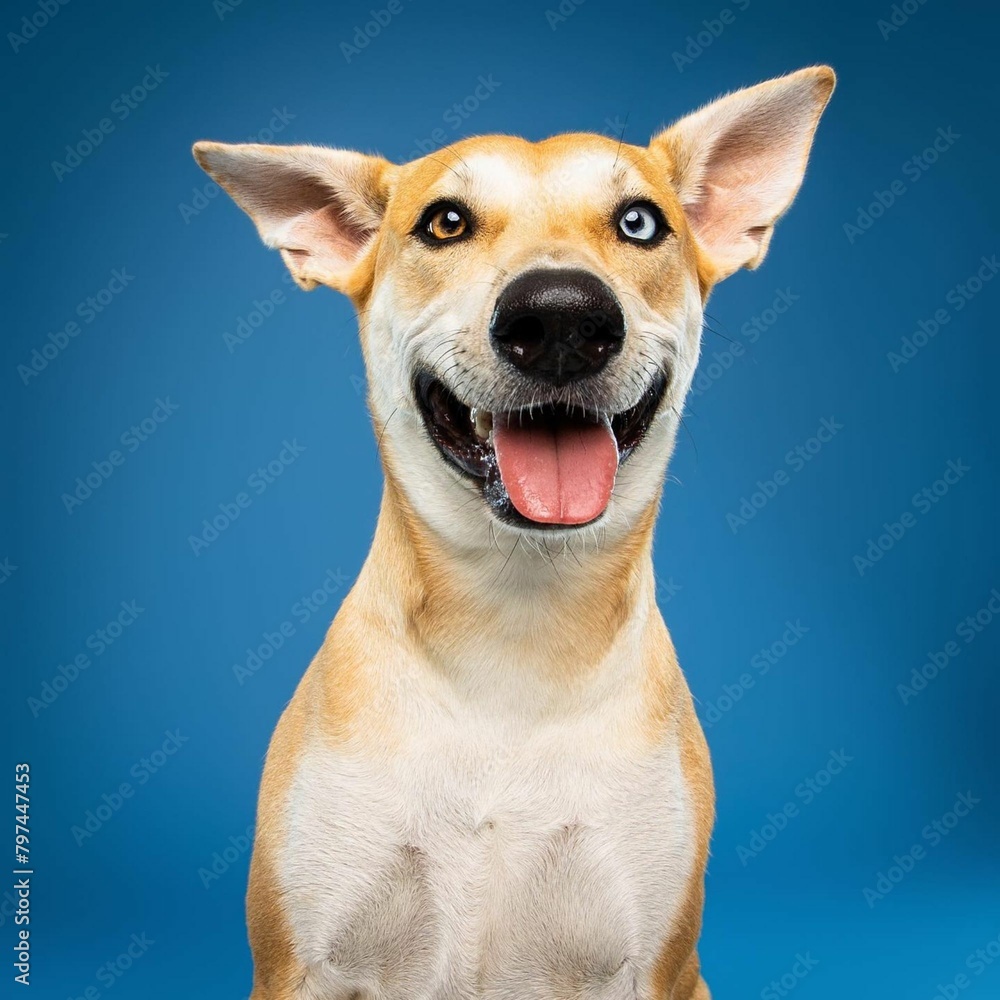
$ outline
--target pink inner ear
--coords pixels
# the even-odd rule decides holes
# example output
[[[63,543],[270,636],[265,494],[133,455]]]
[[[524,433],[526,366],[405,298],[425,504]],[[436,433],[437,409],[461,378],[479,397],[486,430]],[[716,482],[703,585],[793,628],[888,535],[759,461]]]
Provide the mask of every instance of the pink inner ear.
[[[662,142],[672,163],[672,173],[695,236],[714,267],[716,281],[743,266],[756,267],[766,251],[776,219],[788,208],[800,187],[816,124],[834,85],[833,71],[825,67],[814,67],[731,94],[682,119],[653,143]]]
[[[299,285],[307,290],[323,283],[339,289],[350,283],[351,272],[380,223],[388,196],[384,176],[393,167],[381,158],[350,151],[307,146],[230,145],[206,142],[195,144],[195,158],[252,218],[265,245],[279,250]]]
[[[358,225],[338,203],[334,202],[320,209],[297,216],[281,238],[282,247],[312,273],[336,273],[348,268],[352,265],[372,232]]]
[[[717,255],[721,261],[738,266],[755,257],[764,243],[772,225],[794,195],[801,177],[801,156],[778,134],[764,141],[752,131],[727,135],[712,152],[701,171],[702,179],[700,189],[685,208],[701,243]]]
[[[702,242],[711,246],[738,244],[747,239],[758,245],[766,233],[770,219],[767,200],[759,188],[767,184],[766,180],[755,177],[738,164],[727,164],[719,168],[714,168],[702,187],[699,200],[687,207],[687,213]]]

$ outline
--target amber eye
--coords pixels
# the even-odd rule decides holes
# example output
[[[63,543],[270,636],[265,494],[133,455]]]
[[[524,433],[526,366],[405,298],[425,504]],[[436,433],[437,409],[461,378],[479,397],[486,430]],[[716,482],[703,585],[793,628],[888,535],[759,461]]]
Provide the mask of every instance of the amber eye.
[[[466,235],[470,232],[470,223],[464,211],[454,204],[447,203],[432,206],[425,212],[419,228],[421,233],[429,242],[442,242],[455,240]]]

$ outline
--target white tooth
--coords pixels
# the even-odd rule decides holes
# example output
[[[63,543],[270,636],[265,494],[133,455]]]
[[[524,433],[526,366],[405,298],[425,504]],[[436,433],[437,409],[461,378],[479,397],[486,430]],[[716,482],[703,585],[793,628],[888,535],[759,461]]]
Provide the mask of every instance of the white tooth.
[[[617,438],[614,432],[610,415],[603,413],[600,416],[600,422],[608,431],[615,440],[616,446],[618,445]],[[619,461],[620,459],[620,447],[619,449]]]
[[[471,417],[475,432],[478,437],[483,441],[487,441],[492,430],[492,415],[489,411],[485,411],[475,408],[471,408]]]

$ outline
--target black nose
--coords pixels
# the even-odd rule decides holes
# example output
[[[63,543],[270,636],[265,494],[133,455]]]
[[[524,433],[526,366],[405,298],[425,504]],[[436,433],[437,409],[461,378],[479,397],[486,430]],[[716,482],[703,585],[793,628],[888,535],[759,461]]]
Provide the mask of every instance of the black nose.
[[[540,269],[527,272],[514,279],[499,296],[491,327],[491,337],[495,350],[527,375],[544,382],[560,385],[594,374],[603,368],[611,356],[620,351],[625,334],[624,318],[620,305],[609,287],[593,274],[583,270]]]

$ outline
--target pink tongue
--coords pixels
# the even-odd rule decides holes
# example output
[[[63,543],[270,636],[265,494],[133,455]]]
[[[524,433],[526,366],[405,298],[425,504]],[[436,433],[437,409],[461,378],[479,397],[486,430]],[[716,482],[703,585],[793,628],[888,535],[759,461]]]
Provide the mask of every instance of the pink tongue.
[[[585,523],[598,517],[609,504],[618,465],[617,442],[611,429],[604,424],[564,423],[554,427],[531,421],[522,426],[517,423],[502,425],[498,419],[493,427],[493,441],[502,480],[514,507],[524,516],[536,522],[568,525]]]

